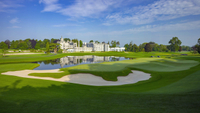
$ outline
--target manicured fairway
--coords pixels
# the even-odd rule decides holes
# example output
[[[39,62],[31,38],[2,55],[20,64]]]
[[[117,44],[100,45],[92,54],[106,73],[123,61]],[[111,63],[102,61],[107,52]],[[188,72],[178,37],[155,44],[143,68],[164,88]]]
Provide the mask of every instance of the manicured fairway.
[[[0,113],[28,113],[26,112],[35,113],[52,113],[59,112],[57,113],[76,112],[95,112],[100,113],[104,112],[108,113],[115,112],[115,113],[128,112],[132,113],[137,112],[147,113],[152,112],[169,112],[178,113],[176,112],[185,113],[195,113],[200,112],[200,64],[200,56],[188,56],[184,57],[180,56],[174,57],[168,53],[154,53],[157,54],[164,55],[161,58],[149,58],[153,53],[147,53],[150,55],[143,55],[140,53],[115,53],[117,55],[121,54],[122,56],[125,54],[129,56],[133,55],[138,57],[130,61],[122,61],[98,64],[91,64],[75,66],[68,69],[60,69],[67,73],[88,72],[107,79],[115,80],[116,76],[128,73],[130,69],[139,70],[147,73],[151,73],[152,78],[146,81],[142,81],[135,84],[124,85],[120,86],[90,86],[59,82],[44,80],[23,78],[12,76],[0,75]],[[15,57],[10,57],[0,58],[0,69],[0,73],[8,71],[12,71],[26,69],[32,69],[39,64],[27,63],[19,63],[9,64],[5,62],[14,62]],[[35,60],[46,59],[41,55],[27,55],[21,56],[16,56],[16,59],[20,59],[24,58],[26,62],[29,61],[33,61],[31,58],[35,57]],[[40,74],[36,76],[62,76],[64,75],[46,74]],[[52,58],[64,56],[64,54],[52,56],[46,55]],[[71,55],[79,54],[77,52]],[[172,57],[169,59],[163,57]],[[112,56],[116,55],[113,52]],[[9,58],[13,60],[8,61]],[[109,74],[105,74],[107,71]],[[98,75],[97,72],[101,73]],[[23,61],[19,60],[18,62]]]

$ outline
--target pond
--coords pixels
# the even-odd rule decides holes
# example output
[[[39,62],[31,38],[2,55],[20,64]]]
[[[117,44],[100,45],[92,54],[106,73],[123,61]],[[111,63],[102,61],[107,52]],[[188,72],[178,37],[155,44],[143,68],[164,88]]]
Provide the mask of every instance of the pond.
[[[39,61],[34,63],[37,63],[41,65],[33,70],[40,70],[57,69],[62,68],[69,67],[77,65],[86,64],[96,63],[107,62],[116,61],[125,60],[129,60],[129,58],[122,57],[110,56],[97,56],[91,55],[88,55],[84,56],[68,56],[61,58],[56,59],[54,60]]]

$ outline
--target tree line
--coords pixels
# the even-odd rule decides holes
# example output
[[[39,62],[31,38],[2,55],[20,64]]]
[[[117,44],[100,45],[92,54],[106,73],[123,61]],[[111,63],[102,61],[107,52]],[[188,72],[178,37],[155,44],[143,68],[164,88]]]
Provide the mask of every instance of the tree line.
[[[178,37],[174,37],[168,42],[169,44],[170,45],[166,45],[160,44],[160,45],[154,42],[143,43],[138,46],[131,41],[129,44],[125,44],[124,46],[126,51],[135,52],[147,52],[156,51],[163,52],[167,52],[174,51],[172,52],[179,51],[190,51],[194,50],[194,47],[184,46],[185,45],[181,46],[182,41],[181,43],[181,40],[178,39]]]
[[[154,42],[143,43],[138,46],[131,41],[129,44],[125,44],[124,47],[125,47],[125,51],[136,52],[146,52],[157,51],[161,52],[178,51],[192,51],[195,53],[200,53],[200,37],[198,40],[196,45],[191,47],[187,46],[181,46],[181,42],[182,43],[178,38],[179,37],[173,37],[168,43],[170,44],[168,45],[158,44]],[[0,42],[0,50],[1,48],[4,53],[7,49],[19,49],[23,50],[32,49],[41,49],[46,51],[47,52],[55,51],[54,52],[62,51],[60,48],[59,44],[56,42],[60,40],[58,39],[53,39],[55,38],[50,39],[38,40],[27,38],[29,39],[21,40],[11,40],[13,41],[7,40]],[[66,38],[63,39],[66,41],[71,41],[78,44],[79,41],[79,45],[81,48],[83,43],[82,40]],[[110,45],[110,47],[119,47],[120,43],[119,41],[113,40],[110,42],[106,43]],[[96,41],[90,40],[90,42],[101,43],[98,41]],[[106,42],[101,42],[103,43],[105,43]]]

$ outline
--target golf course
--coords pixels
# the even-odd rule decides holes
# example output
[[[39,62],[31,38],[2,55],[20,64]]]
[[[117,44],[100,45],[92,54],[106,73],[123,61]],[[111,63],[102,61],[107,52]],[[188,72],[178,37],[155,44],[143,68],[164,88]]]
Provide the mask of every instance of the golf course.
[[[81,113],[85,112],[106,113],[117,113],[126,112],[131,113],[140,112],[144,113],[148,112],[158,112],[166,113],[170,112],[175,113],[196,113],[200,112],[200,68],[200,54],[193,54],[189,52],[112,52],[91,52],[89,53],[76,53],[44,54],[6,55],[5,57],[1,56],[0,59],[0,113],[53,113],[57,112],[62,113]],[[123,60],[119,61],[85,64],[83,64],[65,68],[58,69],[59,72],[49,71],[41,73],[31,73],[27,76],[34,77],[49,77],[53,79],[59,79],[66,76],[73,76],[73,74],[91,74],[104,80],[110,82],[117,82],[119,77],[125,77],[130,74],[134,74],[134,70],[149,74],[151,78],[134,83],[126,84],[122,85],[102,86],[87,85],[74,83],[41,79],[27,78],[11,75],[6,75],[5,72],[11,72],[27,70],[32,70],[40,65],[40,64],[32,62],[51,60],[67,56],[82,56],[84,55],[109,56],[116,56],[130,58],[129,60]],[[186,54],[188,55],[181,55]]]

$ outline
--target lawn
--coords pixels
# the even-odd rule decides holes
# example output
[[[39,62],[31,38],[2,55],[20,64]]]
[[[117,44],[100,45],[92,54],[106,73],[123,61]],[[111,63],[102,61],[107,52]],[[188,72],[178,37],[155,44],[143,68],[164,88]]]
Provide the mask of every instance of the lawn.
[[[173,112],[175,113],[200,112],[200,102],[197,100],[200,100],[200,56],[196,55],[181,56],[180,53],[118,53],[111,52],[107,53],[88,53],[56,54],[58,55],[51,54],[47,55],[43,54],[39,55],[25,55],[1,57],[0,60],[0,73],[8,71],[12,71],[26,69],[32,69],[38,66],[38,64],[32,63],[25,63],[28,62],[46,60],[57,58],[70,55],[74,56],[77,55],[97,55],[120,56],[137,58],[129,61],[121,61],[97,64],[90,64],[80,65],[68,68],[61,69],[65,73],[57,74],[39,74],[33,76],[45,76],[60,77],[67,73],[85,72],[94,74],[108,80],[116,80],[116,76],[125,76],[131,70],[139,70],[151,74],[152,77],[148,80],[139,82],[135,84],[131,84],[119,86],[91,86],[44,80],[32,79],[3,75],[0,74],[0,113],[7,113],[13,112],[18,113],[28,113],[26,112],[37,113],[39,112],[44,113],[51,113],[57,112],[61,113],[72,112],[95,112],[100,113],[104,112],[108,113],[113,112],[119,113],[124,112]],[[161,56],[161,58],[150,58],[150,56]]]

